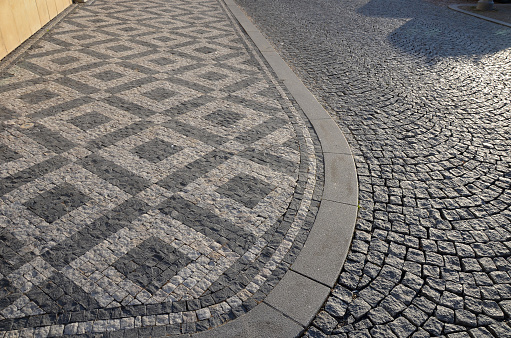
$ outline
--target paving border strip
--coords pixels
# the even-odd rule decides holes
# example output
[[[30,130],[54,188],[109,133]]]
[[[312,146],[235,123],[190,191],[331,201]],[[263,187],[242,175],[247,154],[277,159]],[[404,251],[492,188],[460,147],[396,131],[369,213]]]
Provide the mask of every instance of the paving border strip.
[[[462,13],[476,17],[487,21],[502,25],[509,27],[511,27],[511,24],[502,21],[487,17],[483,15],[471,12],[460,8],[462,6],[467,6],[467,4],[452,4],[454,5],[449,5],[448,8]]]
[[[197,337],[290,337],[299,335],[311,322],[323,304],[340,273],[348,252],[355,226],[358,209],[358,184],[354,160],[346,139],[336,123],[294,73],[257,28],[236,4],[233,0],[224,0],[225,4],[257,47],[277,76],[283,83],[307,116],[316,132],[321,143],[325,163],[325,186],[320,207],[315,222],[303,248],[288,272],[263,302],[246,314],[219,327],[191,335]]]

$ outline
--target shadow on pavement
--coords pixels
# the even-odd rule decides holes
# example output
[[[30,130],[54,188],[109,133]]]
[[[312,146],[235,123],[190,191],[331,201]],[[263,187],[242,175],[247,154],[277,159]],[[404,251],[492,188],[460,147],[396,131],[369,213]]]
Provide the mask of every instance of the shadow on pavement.
[[[511,28],[488,22],[484,20],[457,13],[449,9],[440,7],[418,0],[412,4],[396,0],[371,0],[356,12],[369,17],[376,17],[402,19],[408,20],[387,37],[392,45],[407,53],[434,60],[444,58],[465,56],[472,57],[476,60],[485,55],[493,54],[511,47]]]

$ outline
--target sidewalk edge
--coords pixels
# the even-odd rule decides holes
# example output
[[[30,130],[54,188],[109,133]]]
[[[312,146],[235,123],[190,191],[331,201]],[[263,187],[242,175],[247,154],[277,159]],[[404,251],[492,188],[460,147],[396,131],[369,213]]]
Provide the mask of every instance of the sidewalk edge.
[[[358,183],[354,159],[345,137],[336,123],[276,51],[255,25],[249,19],[233,0],[222,0],[254,43],[270,66],[301,108],[311,123],[321,143],[322,151],[325,155],[325,188],[319,210],[315,222],[302,250],[294,263],[284,277],[264,301],[246,314],[221,326],[190,336],[195,337],[233,337],[241,335],[248,337],[256,336],[281,337],[300,334],[312,321],[326,300],[340,273],[349,250],[358,211]]]

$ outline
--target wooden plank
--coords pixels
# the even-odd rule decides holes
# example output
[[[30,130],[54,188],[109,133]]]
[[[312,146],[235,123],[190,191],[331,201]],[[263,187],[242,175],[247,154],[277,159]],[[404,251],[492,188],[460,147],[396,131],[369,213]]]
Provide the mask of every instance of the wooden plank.
[[[41,22],[39,18],[39,14],[36,2],[35,0],[23,0],[25,6],[25,11],[26,15],[25,20],[28,21],[27,23],[29,26],[31,34],[32,35],[38,31],[42,26]],[[22,0],[16,0],[21,2]]]
[[[2,33],[3,41],[5,48],[8,53],[15,49],[21,42],[18,32],[17,27],[12,10],[10,4],[11,0],[0,0],[0,30]]]
[[[52,19],[58,14],[56,2],[58,0],[46,0],[47,5],[49,14],[49,18],[50,20]]]
[[[62,12],[64,10],[71,4],[71,0],[56,0],[57,9],[58,13]]]
[[[32,35],[31,29],[27,19],[28,14],[26,8],[25,0],[9,0],[9,5],[11,9],[13,15],[17,30],[19,39],[21,43],[27,39]]]
[[[8,53],[3,39],[2,33],[0,30],[0,60],[5,57]]]
[[[50,21],[50,16],[49,14],[47,0],[35,0],[37,5],[38,13],[41,25],[41,27],[43,26]]]

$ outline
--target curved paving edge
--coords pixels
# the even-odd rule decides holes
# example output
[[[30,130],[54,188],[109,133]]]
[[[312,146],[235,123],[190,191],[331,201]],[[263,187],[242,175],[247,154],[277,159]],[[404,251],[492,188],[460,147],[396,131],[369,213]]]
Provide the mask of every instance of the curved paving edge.
[[[486,16],[471,12],[460,8],[462,6],[466,6],[466,4],[456,4],[452,5],[447,6],[453,10],[469,15],[485,20],[491,22],[509,27],[511,27],[511,24],[502,21],[487,17]]]
[[[325,167],[325,186],[320,207],[315,222],[304,246],[291,268],[264,301],[246,314],[219,327],[191,335],[193,337],[291,337],[299,335],[311,322],[323,304],[341,271],[350,246],[358,210],[358,186],[354,160],[346,139],[338,126],[260,32],[232,0],[224,0],[225,4],[260,51],[277,76],[284,84],[300,106],[312,124],[320,140],[324,155]]]

